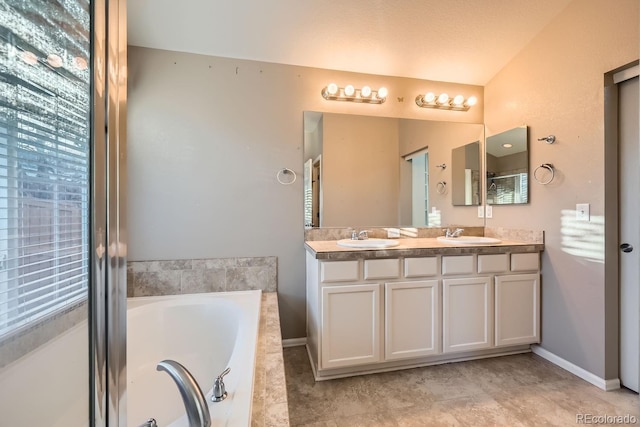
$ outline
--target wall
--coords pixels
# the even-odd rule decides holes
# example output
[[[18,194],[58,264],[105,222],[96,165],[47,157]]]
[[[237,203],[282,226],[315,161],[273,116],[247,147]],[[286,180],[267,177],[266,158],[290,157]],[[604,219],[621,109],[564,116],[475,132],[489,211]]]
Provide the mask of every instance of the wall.
[[[399,178],[399,144],[398,119],[336,114],[324,114],[323,125],[322,189],[322,219],[320,225],[324,227],[337,227],[341,226],[364,227],[376,225],[400,225],[398,213],[400,183]]]
[[[307,68],[149,49],[129,46],[128,127],[128,217],[129,231],[128,260],[138,261],[275,256],[278,261],[278,292],[283,338],[305,337],[305,297],[303,193],[303,111],[314,111],[476,123],[483,122],[483,87]],[[321,89],[333,80],[341,86],[351,83],[358,87],[367,84],[374,88],[385,85],[389,90],[389,99],[381,105],[326,101],[320,95]],[[414,104],[416,94],[431,91],[478,96],[478,105],[465,112],[423,109]],[[275,174],[284,167],[292,168],[299,177],[293,185],[279,185]]]
[[[606,194],[604,160],[604,74],[639,57],[639,2],[635,0],[575,0],[485,86],[485,120],[488,136],[519,125],[530,125],[530,164],[533,169],[543,163],[552,163],[556,169],[556,177],[551,184],[543,186],[531,181],[531,204],[522,206],[497,206],[493,208],[493,218],[486,221],[488,226],[526,228],[532,225],[545,231],[545,251],[543,255],[542,304],[542,348],[604,379],[617,378],[617,342],[605,334],[605,323],[617,323],[617,310],[605,310],[605,297],[616,294],[617,283],[605,282],[604,215]],[[575,203],[591,203],[591,222],[575,223]],[[551,145],[535,140],[550,134],[556,135],[557,142]]]

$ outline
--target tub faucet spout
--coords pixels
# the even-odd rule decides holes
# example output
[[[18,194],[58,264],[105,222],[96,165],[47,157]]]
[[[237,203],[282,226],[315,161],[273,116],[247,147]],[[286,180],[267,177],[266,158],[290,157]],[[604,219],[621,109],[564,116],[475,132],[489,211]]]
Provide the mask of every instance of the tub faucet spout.
[[[174,360],[163,360],[157,366],[156,370],[167,372],[175,382],[179,390],[184,403],[190,427],[211,427],[211,419],[208,405],[200,388],[196,380],[186,368]]]

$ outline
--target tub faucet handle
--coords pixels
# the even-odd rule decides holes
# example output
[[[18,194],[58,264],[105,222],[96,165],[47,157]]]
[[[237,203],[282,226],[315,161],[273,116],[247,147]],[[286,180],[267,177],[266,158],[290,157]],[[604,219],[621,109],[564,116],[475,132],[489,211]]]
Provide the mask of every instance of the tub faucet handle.
[[[211,399],[214,402],[219,402],[223,400],[227,397],[227,394],[223,378],[226,375],[231,371],[230,367],[228,367],[215,379],[213,387],[213,391]]]

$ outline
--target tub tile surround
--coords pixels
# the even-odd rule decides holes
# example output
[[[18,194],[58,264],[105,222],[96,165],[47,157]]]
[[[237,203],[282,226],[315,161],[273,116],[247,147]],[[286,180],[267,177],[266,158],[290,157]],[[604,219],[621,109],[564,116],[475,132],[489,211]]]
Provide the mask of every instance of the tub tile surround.
[[[289,425],[288,408],[277,291],[277,257],[240,257],[238,258],[223,258],[149,261],[132,261],[127,264],[127,292],[129,297],[133,297],[250,290],[263,290],[255,365],[251,423],[251,427],[285,427]]]
[[[282,343],[280,331],[279,313],[277,296],[275,292],[265,293],[262,296],[261,312],[256,355],[251,423],[252,427],[285,427],[289,425],[289,416]]]
[[[127,291],[128,297],[186,294],[193,293],[250,290],[255,290],[259,289],[265,292],[275,292],[277,287],[277,257],[248,257],[149,261],[130,261],[127,266]]]

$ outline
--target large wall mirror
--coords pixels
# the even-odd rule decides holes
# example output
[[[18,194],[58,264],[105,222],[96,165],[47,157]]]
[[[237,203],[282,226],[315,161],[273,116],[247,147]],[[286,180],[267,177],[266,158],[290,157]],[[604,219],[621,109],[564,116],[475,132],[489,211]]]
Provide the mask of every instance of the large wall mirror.
[[[304,116],[304,167],[305,227],[346,227],[389,226],[436,227],[456,224],[482,226],[484,220],[477,218],[477,208],[453,206],[453,181],[452,153],[455,148],[469,145],[479,150],[479,141],[484,140],[484,125],[476,124],[315,112],[305,111]],[[479,203],[479,152],[476,151],[478,185],[470,204]]]
[[[491,205],[522,204],[529,202],[529,166],[528,143],[528,126],[520,126],[492,136],[487,137],[486,144],[486,203]]]

